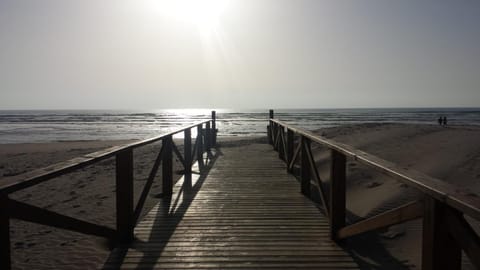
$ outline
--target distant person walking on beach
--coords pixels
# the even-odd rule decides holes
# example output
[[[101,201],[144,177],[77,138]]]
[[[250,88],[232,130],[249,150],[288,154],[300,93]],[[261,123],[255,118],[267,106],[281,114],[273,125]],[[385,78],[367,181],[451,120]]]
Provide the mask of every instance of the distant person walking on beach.
[[[442,123],[443,121],[443,126],[447,126],[447,116],[446,118],[444,115],[443,119]]]
[[[443,118],[441,117],[439,117],[438,120],[438,124],[441,126],[443,122]]]

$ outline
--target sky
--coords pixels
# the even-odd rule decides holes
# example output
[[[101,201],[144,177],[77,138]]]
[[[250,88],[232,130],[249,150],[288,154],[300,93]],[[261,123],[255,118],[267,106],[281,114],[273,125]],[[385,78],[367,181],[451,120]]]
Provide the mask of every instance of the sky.
[[[72,1],[60,0],[0,0],[0,109],[146,109],[187,108],[337,108],[390,107],[480,107],[480,1],[467,0],[431,1],[336,0],[332,1],[310,0],[93,0]]]

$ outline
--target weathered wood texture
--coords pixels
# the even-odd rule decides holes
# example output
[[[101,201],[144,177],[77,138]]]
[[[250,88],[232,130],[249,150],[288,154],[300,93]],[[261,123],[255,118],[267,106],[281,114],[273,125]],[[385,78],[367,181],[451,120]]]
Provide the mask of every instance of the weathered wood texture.
[[[287,173],[285,164],[279,160],[269,145],[257,145],[221,148],[213,166],[208,170],[208,165],[200,175],[194,173],[193,185],[191,193],[180,192],[182,182],[177,183],[172,197],[158,204],[135,229],[136,239],[128,249],[117,248],[103,267],[106,269],[237,269],[358,269],[357,265],[347,253],[330,240],[328,221],[314,204],[299,192],[299,184],[294,177]]]

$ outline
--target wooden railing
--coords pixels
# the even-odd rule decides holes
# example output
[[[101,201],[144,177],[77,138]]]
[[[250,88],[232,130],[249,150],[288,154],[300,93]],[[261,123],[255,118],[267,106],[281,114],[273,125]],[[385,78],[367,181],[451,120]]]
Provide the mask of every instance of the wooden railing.
[[[311,132],[274,119],[273,111],[271,109],[269,124],[267,131],[269,142],[279,154],[280,158],[286,162],[288,171],[292,173],[293,167],[298,167],[300,171],[301,192],[310,197],[310,185],[312,180],[317,187],[324,210],[330,221],[330,234],[332,239],[337,241],[366,232],[411,220],[423,217],[422,258],[422,269],[427,270],[447,269],[452,270],[461,269],[462,249],[475,267],[480,270],[480,238],[466,220],[465,215],[480,221],[480,198],[476,195],[450,184],[415,171],[406,169],[387,161],[361,151],[350,146],[327,139]],[[424,195],[422,199],[360,221],[353,224],[346,224],[346,165],[347,159],[352,159],[373,169],[390,176],[418,190]],[[330,152],[331,163],[328,195],[320,177],[312,151],[312,144],[318,144],[327,148]]]
[[[172,194],[173,184],[173,153],[177,156],[184,169],[185,178],[192,176],[192,166],[196,160],[201,171],[204,164],[204,152],[208,152],[216,143],[216,114],[213,110],[211,120],[202,121],[167,133],[160,136],[141,141],[119,146],[89,154],[11,178],[0,184],[0,269],[11,269],[10,240],[10,219],[12,218],[68,230],[85,234],[98,236],[107,238],[117,244],[128,244],[133,238],[133,232],[135,225],[138,221],[145,202],[160,165],[162,166],[162,189],[164,197]],[[84,221],[57,213],[18,201],[9,198],[9,194],[38,184],[113,157],[116,161],[116,229]],[[139,147],[161,141],[161,148],[153,165],[145,186],[134,208],[133,171],[133,150]],[[184,151],[182,155],[173,140],[173,135],[184,132]],[[193,148],[191,132],[192,128],[197,130],[197,136]]]

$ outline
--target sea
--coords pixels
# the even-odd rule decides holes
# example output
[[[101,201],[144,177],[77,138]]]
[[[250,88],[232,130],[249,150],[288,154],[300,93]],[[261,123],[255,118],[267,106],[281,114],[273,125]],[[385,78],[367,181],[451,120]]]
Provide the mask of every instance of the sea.
[[[209,119],[211,115],[211,109],[176,109],[174,110],[127,111],[99,110],[0,110],[0,144],[49,142],[62,141],[110,140],[143,139],[163,134],[180,127],[200,121]],[[480,125],[480,108],[395,108],[382,109],[275,109],[275,118],[309,130],[318,130],[324,128],[346,125],[369,123],[403,123],[437,125],[437,119],[442,116],[447,117],[449,125]],[[216,109],[217,119],[218,136],[258,136],[265,135],[268,121],[268,109],[248,110],[241,110]]]

